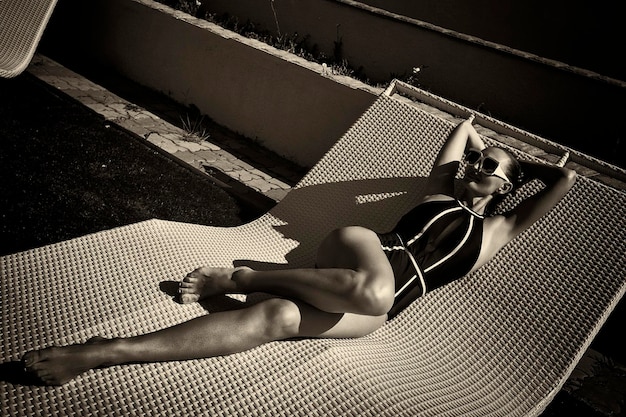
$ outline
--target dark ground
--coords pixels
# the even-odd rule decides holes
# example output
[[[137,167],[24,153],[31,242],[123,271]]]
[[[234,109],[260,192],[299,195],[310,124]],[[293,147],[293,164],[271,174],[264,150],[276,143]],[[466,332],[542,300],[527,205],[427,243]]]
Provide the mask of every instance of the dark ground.
[[[261,214],[259,209],[244,203],[218,186],[207,177],[176,162],[164,153],[111,124],[96,114],[28,74],[10,80],[0,79],[0,255],[7,254],[107,229],[153,218],[219,226],[238,225]],[[594,417],[604,416],[562,390],[541,417],[583,416]]]
[[[100,116],[26,73],[14,79],[0,80],[0,204],[0,254],[6,254],[152,218],[219,226],[238,225],[258,214],[216,185],[207,177],[176,162],[162,151],[152,148],[145,142],[107,122]]]

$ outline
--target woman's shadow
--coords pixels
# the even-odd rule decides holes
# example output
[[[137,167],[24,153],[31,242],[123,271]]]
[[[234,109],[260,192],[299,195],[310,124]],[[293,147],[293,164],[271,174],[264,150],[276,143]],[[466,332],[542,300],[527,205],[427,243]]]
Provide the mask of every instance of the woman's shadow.
[[[37,377],[25,370],[24,366],[22,361],[10,361],[12,362],[0,363],[0,381],[15,385],[43,386],[44,384]]]
[[[298,245],[285,255],[286,263],[263,262],[243,259],[233,261],[235,266],[246,266],[260,270],[283,269],[298,267],[310,267],[314,266],[317,249],[322,240],[333,230],[340,227],[356,225],[368,228],[378,233],[389,232],[401,217],[418,203],[427,179],[420,177],[394,177],[327,183],[293,189],[270,213],[281,221],[281,225],[274,227],[284,238],[295,241]]]
[[[417,204],[422,194],[426,181],[424,177],[393,177],[326,183],[295,188],[278,204],[270,212],[278,221],[274,229],[284,238],[298,243],[285,256],[286,262],[281,263],[244,259],[233,259],[233,266],[247,266],[257,270],[275,270],[299,267],[314,267],[317,248],[324,237],[335,228],[351,225],[359,225],[381,233],[389,231],[403,215]],[[264,299],[264,295],[252,294],[243,302],[224,296],[206,298],[200,303],[207,311],[214,312],[242,308]],[[161,290],[178,302],[178,281],[164,281],[159,284]]]

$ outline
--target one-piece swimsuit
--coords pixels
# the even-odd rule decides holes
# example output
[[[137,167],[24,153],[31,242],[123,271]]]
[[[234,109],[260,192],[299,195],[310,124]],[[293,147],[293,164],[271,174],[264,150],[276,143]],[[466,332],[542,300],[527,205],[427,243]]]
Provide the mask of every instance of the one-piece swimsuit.
[[[466,275],[477,262],[482,244],[484,216],[475,212],[456,199],[432,200],[420,204],[404,215],[391,232],[379,235],[382,247],[393,269],[395,281],[395,297],[394,304],[388,315],[391,319],[413,301],[431,291]]]

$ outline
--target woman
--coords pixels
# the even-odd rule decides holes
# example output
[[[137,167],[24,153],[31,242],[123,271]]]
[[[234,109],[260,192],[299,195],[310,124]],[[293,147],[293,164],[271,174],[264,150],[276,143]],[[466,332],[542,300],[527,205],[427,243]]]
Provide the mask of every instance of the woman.
[[[24,368],[47,384],[60,385],[89,369],[127,363],[183,360],[224,355],[249,349],[268,342],[296,337],[342,338],[363,336],[375,330],[419,296],[479,268],[490,259],[505,245],[547,212],[566,194],[576,180],[574,172],[565,168],[517,162],[513,156],[499,147],[486,147],[468,119],[455,128],[440,151],[426,185],[426,195],[421,203],[403,217],[392,232],[381,235],[357,225],[334,230],[319,246],[316,268],[269,271],[257,271],[247,268],[200,268],[189,273],[180,283],[180,302],[189,303],[217,294],[264,292],[275,296],[243,309],[209,314],[159,331],[133,337],[112,339],[94,338],[83,344],[30,351],[23,356]],[[512,212],[495,215],[489,213],[495,203],[519,184],[522,169],[528,179],[539,178],[546,186],[543,190],[519,204]],[[462,160],[467,163],[460,199],[453,198],[455,177]]]

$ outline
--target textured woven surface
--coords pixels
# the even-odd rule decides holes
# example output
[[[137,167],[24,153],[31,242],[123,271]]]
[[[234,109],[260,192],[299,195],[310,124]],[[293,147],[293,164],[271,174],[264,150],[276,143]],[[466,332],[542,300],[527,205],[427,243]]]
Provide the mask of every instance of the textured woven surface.
[[[6,78],[17,76],[27,67],[30,62],[44,30],[56,4],[57,0],[1,0],[0,5],[0,76]]]
[[[347,340],[306,340],[271,343],[244,353],[221,358],[156,364],[130,365],[90,371],[58,389],[0,382],[1,415],[61,414],[66,415],[239,415],[504,416],[538,415],[555,395],[625,289],[626,265],[626,195],[582,177],[561,203],[478,272],[425,296],[369,337]],[[153,220],[1,258],[2,362],[15,361],[28,349],[83,341],[94,335],[125,336],[149,331],[207,313],[225,303],[216,301],[211,305],[177,305],[158,287],[200,265],[224,266],[245,263],[261,267],[263,261],[300,266],[312,265],[316,244],[331,229],[344,224],[361,224],[384,231],[415,203],[437,152],[452,124],[384,94],[274,210],[254,222],[236,228],[220,228]]]

